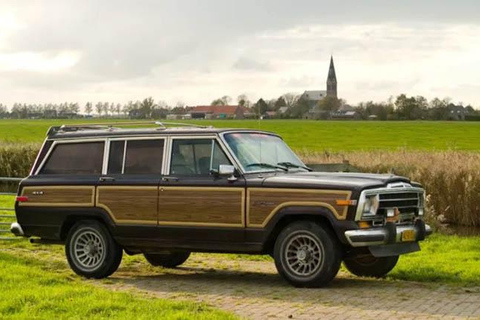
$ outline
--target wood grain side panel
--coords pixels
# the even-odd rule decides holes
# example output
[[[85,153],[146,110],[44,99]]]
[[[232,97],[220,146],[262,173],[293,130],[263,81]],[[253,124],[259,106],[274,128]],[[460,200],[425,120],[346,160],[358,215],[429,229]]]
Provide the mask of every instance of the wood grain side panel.
[[[349,200],[352,193],[348,191],[322,190],[310,190],[288,189],[270,189],[252,188],[247,191],[247,206],[248,210],[247,217],[247,226],[260,227],[264,227],[277,211],[287,206],[314,206],[325,207],[332,211],[338,220],[343,220],[346,218],[348,207],[344,206],[337,206],[336,200]]]
[[[95,186],[40,186],[24,187],[22,191],[22,196],[28,196],[28,202],[19,202],[18,206],[41,206],[46,207],[50,206],[55,207],[94,207]]]
[[[172,224],[222,226],[233,226],[244,227],[244,188],[238,188],[180,187],[165,187],[160,189],[159,196],[159,224]]]
[[[120,223],[151,224],[157,224],[158,189],[158,187],[138,187],[132,186],[124,187],[104,186],[102,187],[97,187],[97,206],[106,210],[115,222]]]

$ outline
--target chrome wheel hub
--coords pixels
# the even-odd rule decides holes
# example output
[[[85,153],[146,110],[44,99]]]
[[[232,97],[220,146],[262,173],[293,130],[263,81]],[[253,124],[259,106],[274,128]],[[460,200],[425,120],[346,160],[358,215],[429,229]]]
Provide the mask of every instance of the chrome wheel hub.
[[[315,273],[319,269],[323,262],[323,250],[317,239],[310,235],[306,234],[300,234],[292,237],[288,242],[286,246],[285,258],[288,269],[294,274],[298,276],[309,276]]]
[[[78,267],[84,270],[90,270],[95,269],[102,264],[105,258],[105,244],[103,238],[93,230],[85,230],[78,233],[74,239],[73,244],[73,254],[76,261],[75,261]]]

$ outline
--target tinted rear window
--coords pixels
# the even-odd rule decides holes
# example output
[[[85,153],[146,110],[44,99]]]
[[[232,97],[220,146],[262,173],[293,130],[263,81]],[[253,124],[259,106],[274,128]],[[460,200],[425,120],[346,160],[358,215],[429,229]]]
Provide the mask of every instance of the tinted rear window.
[[[124,170],[124,174],[161,174],[164,146],[164,139],[160,140],[128,140],[126,150]]]
[[[60,144],[56,145],[45,164],[39,174],[75,174],[80,175],[97,174],[101,174],[103,164],[104,142],[86,142],[84,143],[76,143]]]

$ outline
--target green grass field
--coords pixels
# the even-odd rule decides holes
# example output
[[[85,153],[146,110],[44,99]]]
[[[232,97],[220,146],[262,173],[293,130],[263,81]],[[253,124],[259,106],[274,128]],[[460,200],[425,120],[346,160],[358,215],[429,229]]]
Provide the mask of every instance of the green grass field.
[[[0,252],[0,277],[1,281],[0,300],[0,319],[7,319],[206,319],[235,319],[236,317],[201,304],[190,302],[175,302],[167,300],[141,297],[134,294],[122,292],[115,292],[95,286],[74,276],[61,265],[31,258],[19,257],[13,254]]]
[[[0,319],[49,319],[53,318],[98,319],[110,318],[121,319],[234,319],[232,315],[218,311],[197,303],[147,298],[136,293],[114,292],[94,284],[102,284],[108,288],[109,280],[91,282],[78,277],[69,268],[63,253],[63,246],[33,245],[24,239],[16,241],[0,241]],[[395,281],[400,280],[423,282],[429,284],[448,284],[453,286],[480,287],[480,237],[464,237],[435,234],[421,244],[422,251],[402,256],[398,264],[386,279]],[[151,273],[152,269],[141,256],[124,256],[121,269],[132,275],[140,276]],[[267,261],[274,262],[269,256],[220,254],[222,261],[235,260]],[[0,196],[0,207],[11,207],[13,197]],[[210,255],[206,254],[200,254],[200,261],[206,261]]]
[[[322,151],[347,151],[385,149],[391,150],[400,148],[434,150],[456,149],[461,150],[480,150],[480,122],[424,122],[416,121],[412,122],[334,121],[280,120],[216,120],[214,121],[196,121],[195,123],[216,126],[214,127],[248,128],[272,131],[281,135],[294,150]],[[85,120],[0,120],[0,142],[42,142],[49,127],[53,125],[59,125],[67,123],[85,123]],[[89,121],[98,122],[106,122],[98,119]]]

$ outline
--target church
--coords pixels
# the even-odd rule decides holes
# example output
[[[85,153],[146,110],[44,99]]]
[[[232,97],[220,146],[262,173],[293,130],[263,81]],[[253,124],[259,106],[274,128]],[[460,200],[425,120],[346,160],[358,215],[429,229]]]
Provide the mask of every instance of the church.
[[[301,97],[308,101],[311,109],[315,108],[318,104],[319,101],[326,97],[331,97],[338,98],[337,91],[337,82],[334,64],[333,56],[331,56],[330,64],[326,84],[326,90],[308,90],[303,93]]]

